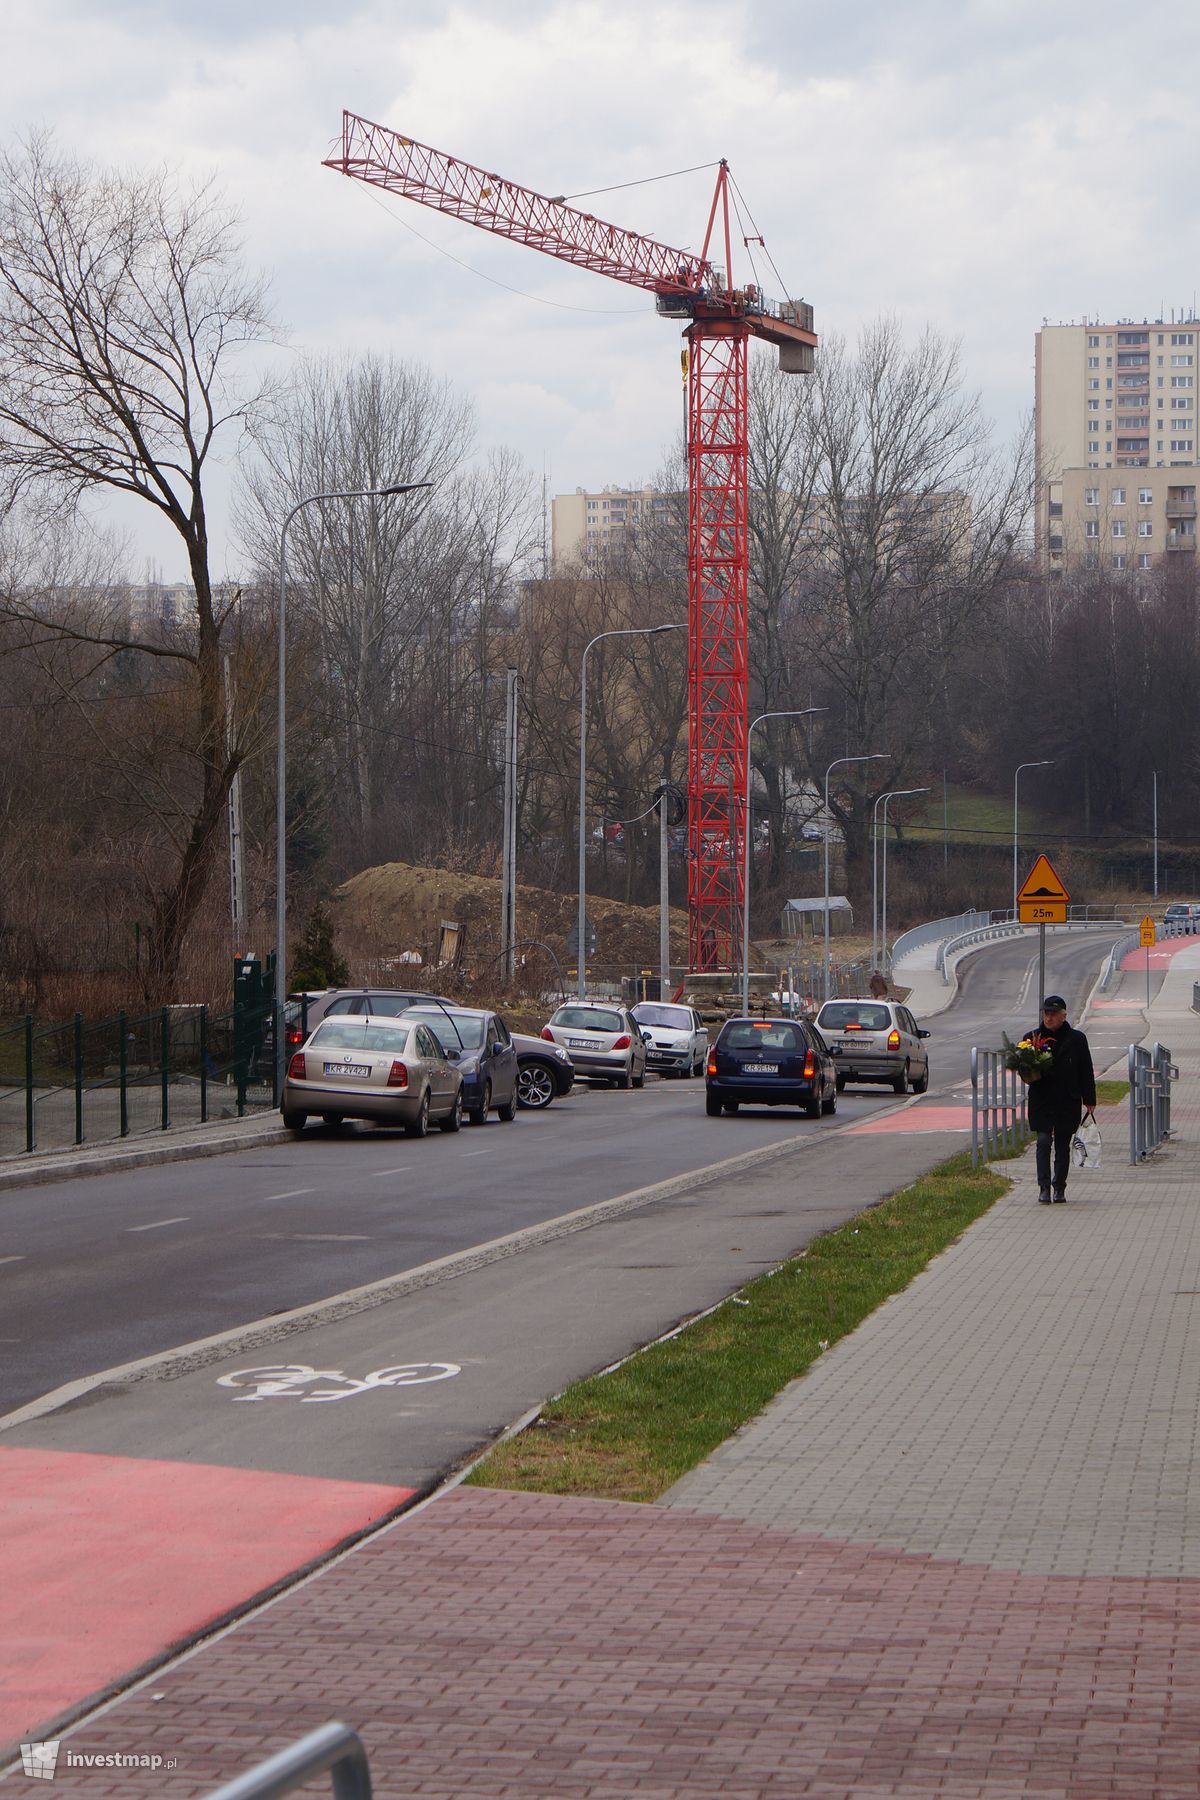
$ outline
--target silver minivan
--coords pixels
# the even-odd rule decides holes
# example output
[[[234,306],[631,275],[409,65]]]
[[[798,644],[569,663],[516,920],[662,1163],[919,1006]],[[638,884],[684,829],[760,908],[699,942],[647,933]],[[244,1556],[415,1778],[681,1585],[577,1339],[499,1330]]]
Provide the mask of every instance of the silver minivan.
[[[827,1000],[817,1014],[815,1023],[835,1059],[839,1092],[850,1082],[889,1084],[897,1094],[926,1092],[929,1084],[929,1063],[924,1041],[931,1033],[918,1025],[903,1003],[865,998]]]

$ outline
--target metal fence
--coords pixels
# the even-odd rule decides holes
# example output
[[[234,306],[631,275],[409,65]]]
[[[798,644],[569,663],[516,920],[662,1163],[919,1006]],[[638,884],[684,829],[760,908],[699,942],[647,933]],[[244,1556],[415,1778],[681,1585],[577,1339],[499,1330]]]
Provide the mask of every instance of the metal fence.
[[[144,1015],[122,1011],[110,1018],[89,1023],[78,1013],[67,1021],[39,1022],[30,1014],[0,1033],[0,1156],[64,1149],[90,1142],[108,1141],[234,1115],[275,1104],[273,1059],[275,1008],[215,1013],[205,1006],[171,1006]]]
[[[1025,1088],[1016,1073],[1005,1067],[1005,1052],[972,1047],[970,1055],[972,1098],[972,1169],[1001,1153],[1008,1154],[1023,1147],[1030,1137],[1025,1110]]]
[[[950,985],[950,976],[946,968],[946,960],[960,951],[987,941],[1023,935],[1023,926],[1008,923],[982,925],[950,938],[939,945],[935,960],[935,965],[945,985]]]
[[[1123,935],[1113,946],[1106,960],[1099,984],[1099,991],[1106,992],[1121,967],[1124,957],[1133,949],[1138,947],[1140,940],[1140,932],[1132,931]]]
[[[1172,1064],[1170,1050],[1156,1042],[1149,1051],[1137,1044],[1130,1044],[1128,1051],[1130,1163],[1136,1165],[1171,1135],[1171,1083],[1178,1078],[1178,1068]]]
[[[892,947],[891,960],[893,966],[904,958],[926,945],[939,942],[992,922],[992,917],[988,912],[970,909],[960,914],[928,922],[909,930],[896,939]]]
[[[334,1800],[371,1800],[372,1787],[365,1749],[357,1733],[341,1723],[331,1722],[211,1792],[207,1800],[276,1800],[327,1771],[331,1771]]]

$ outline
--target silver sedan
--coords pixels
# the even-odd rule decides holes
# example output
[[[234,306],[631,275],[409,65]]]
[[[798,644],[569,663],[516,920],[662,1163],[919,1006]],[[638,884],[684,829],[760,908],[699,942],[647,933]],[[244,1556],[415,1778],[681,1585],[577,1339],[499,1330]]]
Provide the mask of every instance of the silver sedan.
[[[299,1133],[313,1114],[334,1125],[350,1118],[402,1126],[407,1136],[425,1137],[431,1122],[452,1133],[460,1130],[463,1107],[463,1076],[445,1054],[433,1031],[424,1023],[402,1023],[389,1018],[337,1016],[320,1024],[290,1061],[284,1085],[281,1110],[284,1126]]]

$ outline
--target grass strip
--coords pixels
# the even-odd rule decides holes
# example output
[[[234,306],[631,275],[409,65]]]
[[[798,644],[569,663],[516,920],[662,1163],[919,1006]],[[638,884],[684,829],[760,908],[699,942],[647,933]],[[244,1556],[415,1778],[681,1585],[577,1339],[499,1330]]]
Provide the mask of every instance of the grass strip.
[[[530,1427],[495,1448],[466,1478],[474,1486],[651,1502],[763,1408],[788,1383],[804,1373],[822,1352],[861,1323],[883,1300],[902,1289],[1007,1190],[1011,1182],[989,1165],[972,1172],[969,1152],[962,1152],[878,1205],[869,1208],[749,1285],[677,1334],[640,1351],[613,1371],[574,1384],[550,1402]]]
[[[1129,1082],[1124,1080],[1098,1080],[1096,1084],[1097,1104],[1101,1106],[1116,1105],[1121,1103],[1127,1098],[1129,1091]]]

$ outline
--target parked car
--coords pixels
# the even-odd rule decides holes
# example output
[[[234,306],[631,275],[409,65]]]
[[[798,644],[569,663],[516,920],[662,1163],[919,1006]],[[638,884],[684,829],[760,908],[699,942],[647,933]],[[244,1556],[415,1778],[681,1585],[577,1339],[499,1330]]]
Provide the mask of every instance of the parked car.
[[[516,1115],[517,1103],[518,1058],[508,1028],[498,1014],[485,1010],[447,1004],[411,1009],[402,1016],[402,1022],[421,1019],[435,1034],[445,1053],[462,1074],[464,1082],[464,1107],[472,1126],[485,1124],[489,1111],[495,1110],[501,1122],[512,1122]]]
[[[308,1118],[314,1115],[335,1126],[347,1118],[369,1120],[379,1124],[402,1125],[407,1135],[424,1138],[432,1121],[451,1133],[459,1130],[463,1111],[463,1077],[424,1023],[357,1017],[336,1017],[319,1024],[290,1059],[284,1083],[281,1107],[284,1126],[297,1133],[303,1130]]]
[[[1175,931],[1187,935],[1200,931],[1200,904],[1192,903],[1172,902],[1166,906],[1163,916],[1164,923],[1174,927]]]
[[[309,1032],[327,1016],[398,1016],[416,1005],[433,1004],[455,1004],[441,996],[422,991],[378,988],[332,988],[308,996],[306,1019]]]
[[[554,1099],[569,1094],[575,1079],[575,1068],[569,1053],[558,1044],[548,1043],[544,1039],[513,1032],[512,1038],[518,1061],[517,1102],[519,1107],[532,1110],[545,1109]]]
[[[798,1105],[809,1118],[837,1112],[837,1069],[819,1032],[808,1022],[800,1019],[739,1017],[726,1021],[708,1055],[706,1070],[706,1109],[709,1116],[736,1112],[740,1105]]]
[[[623,1089],[644,1087],[647,1056],[642,1030],[627,1008],[617,1003],[574,1001],[559,1006],[540,1034],[544,1040],[560,1044],[572,1058],[578,1077],[606,1081]]]
[[[704,1072],[709,1040],[708,1030],[700,1016],[693,1008],[681,1004],[646,1001],[632,1007],[632,1016],[641,1028],[646,1039],[648,1068],[688,1078]]]
[[[918,1025],[907,1007],[898,1002],[856,998],[826,1001],[814,1020],[836,1061],[838,1090],[843,1090],[848,1082],[889,1084],[897,1094],[926,1092],[929,1084],[929,1064],[924,1042],[931,1033]]]

